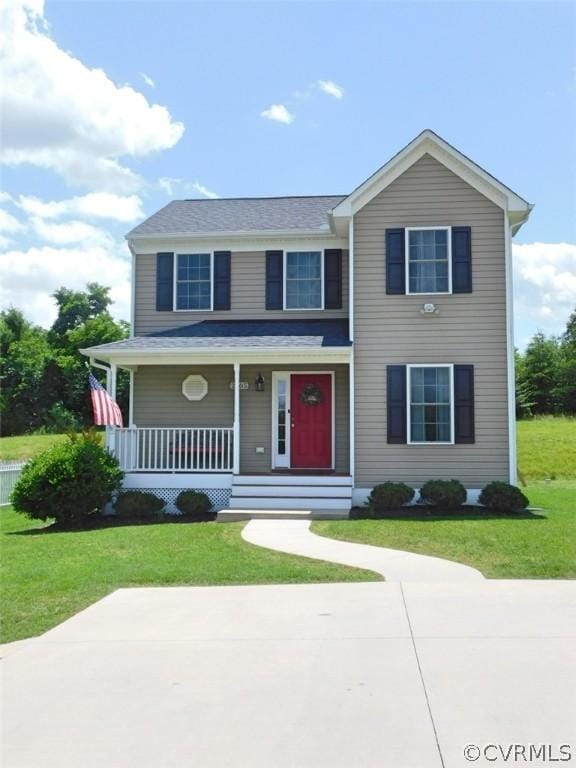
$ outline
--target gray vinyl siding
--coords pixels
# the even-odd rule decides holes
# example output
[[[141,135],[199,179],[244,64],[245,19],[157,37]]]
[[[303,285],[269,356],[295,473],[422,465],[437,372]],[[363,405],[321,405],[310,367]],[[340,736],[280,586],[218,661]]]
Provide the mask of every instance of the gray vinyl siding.
[[[134,424],[139,427],[233,427],[233,393],[229,384],[233,379],[233,366],[141,366],[134,376]],[[272,410],[272,371],[288,370],[303,371],[312,369],[310,365],[268,366],[241,365],[241,380],[249,383],[249,389],[240,392],[240,470],[247,473],[265,473],[271,470]],[[314,365],[314,371],[333,370],[335,374],[335,447],[336,472],[349,472],[349,385],[348,366],[341,365]],[[182,381],[190,374],[201,374],[208,381],[208,393],[202,401],[190,402],[181,394]],[[259,372],[263,375],[265,382],[264,393],[254,390],[254,381]],[[256,447],[264,447],[264,454],[256,454]]]
[[[493,479],[508,480],[507,372],[504,219],[502,210],[431,157],[427,154],[355,215],[355,296],[354,331],[356,399],[355,418],[356,462],[356,486],[368,487],[385,480],[400,480],[417,485],[428,479],[455,477],[472,488]],[[386,365],[412,363],[459,363],[475,365],[476,443],[470,445],[436,446],[386,444]],[[385,228],[436,225],[472,226],[473,293],[454,295],[407,296],[385,295]],[[440,314],[423,316],[419,311],[424,302],[434,302]]]
[[[231,259],[231,307],[230,311],[186,312],[157,312],[155,308],[156,304],[156,254],[138,254],[135,259],[135,336],[190,324],[204,320],[267,319],[289,318],[294,319],[344,318],[348,316],[348,252],[343,250],[342,263],[343,298],[342,309],[334,310],[283,311],[283,310],[265,310],[265,252],[233,252]]]

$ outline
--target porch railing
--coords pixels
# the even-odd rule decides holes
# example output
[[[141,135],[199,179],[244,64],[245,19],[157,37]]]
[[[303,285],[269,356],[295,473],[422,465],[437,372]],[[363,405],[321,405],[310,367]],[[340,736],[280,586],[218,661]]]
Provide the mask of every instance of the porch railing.
[[[112,444],[113,452],[124,471],[139,472],[229,472],[233,470],[233,428],[198,427],[194,428],[131,428],[114,428]]]

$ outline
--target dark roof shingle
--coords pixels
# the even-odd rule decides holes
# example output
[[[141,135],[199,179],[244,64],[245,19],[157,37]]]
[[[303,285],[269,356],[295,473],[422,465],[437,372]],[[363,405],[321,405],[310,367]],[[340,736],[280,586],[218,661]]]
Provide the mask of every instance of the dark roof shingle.
[[[346,197],[341,196],[257,198],[177,200],[171,202],[130,231],[126,237],[165,234],[195,234],[223,232],[280,231],[330,231],[328,213]]]
[[[350,347],[348,320],[342,320],[273,320],[205,321],[148,335],[102,345],[92,348],[104,352],[131,350],[152,351],[156,349],[195,350],[224,348],[228,349],[301,348]]]

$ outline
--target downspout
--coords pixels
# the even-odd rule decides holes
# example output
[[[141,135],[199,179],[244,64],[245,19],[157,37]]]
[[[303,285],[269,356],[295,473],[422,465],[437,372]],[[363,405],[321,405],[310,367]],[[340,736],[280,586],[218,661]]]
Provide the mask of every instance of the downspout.
[[[504,213],[505,247],[505,274],[506,296],[506,327],[507,349],[507,384],[508,418],[509,464],[509,482],[514,485],[517,481],[517,457],[516,434],[516,409],[515,376],[514,331],[513,304],[513,274],[511,244],[512,236],[508,212],[507,209]]]

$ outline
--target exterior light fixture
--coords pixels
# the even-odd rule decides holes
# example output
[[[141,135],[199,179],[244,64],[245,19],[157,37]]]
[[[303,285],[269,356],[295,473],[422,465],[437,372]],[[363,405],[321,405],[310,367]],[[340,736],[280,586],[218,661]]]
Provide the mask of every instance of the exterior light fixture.
[[[263,392],[265,388],[265,382],[263,377],[261,373],[259,372],[255,380],[255,390],[259,392]]]

